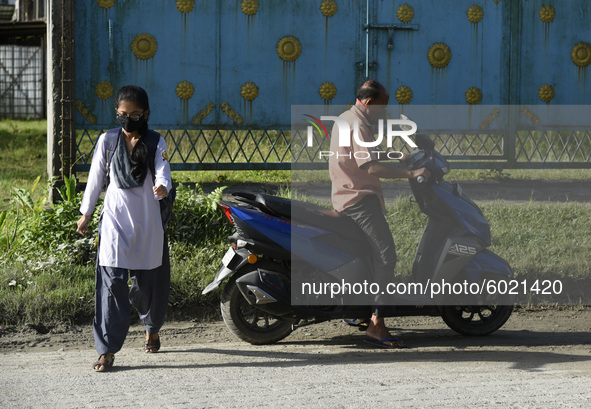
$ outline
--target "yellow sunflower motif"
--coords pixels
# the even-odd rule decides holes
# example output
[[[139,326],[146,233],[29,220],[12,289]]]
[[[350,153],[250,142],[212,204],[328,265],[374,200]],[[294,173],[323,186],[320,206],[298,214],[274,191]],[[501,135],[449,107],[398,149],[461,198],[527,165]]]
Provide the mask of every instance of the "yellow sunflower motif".
[[[334,83],[330,82],[325,82],[320,86],[319,91],[320,97],[327,101],[331,100],[336,96],[337,90],[337,89]]]
[[[114,4],[115,0],[97,0],[98,5],[102,8],[103,8],[107,9],[112,7]]]
[[[176,91],[177,96],[181,99],[186,100],[190,99],[194,93],[194,89],[193,84],[187,81],[182,81],[177,84]]]
[[[241,9],[243,13],[249,16],[254,15],[255,15],[259,7],[258,0],[243,0],[241,4]]]
[[[176,0],[176,5],[178,10],[183,13],[187,13],[193,10],[195,2],[194,0]]]
[[[152,35],[145,33],[137,34],[132,41],[131,46],[133,52],[136,57],[140,59],[148,59],[153,57],[157,50],[158,45],[155,39]]]
[[[285,36],[280,39],[276,47],[277,53],[282,60],[289,62],[294,61],[300,56],[302,49],[300,41],[296,37],[290,36]]]
[[[323,15],[327,17],[331,17],[331,16],[335,15],[338,9],[338,6],[335,0],[323,0],[321,4],[320,9]]]
[[[400,21],[404,23],[410,23],[412,20],[414,16],[414,10],[411,5],[406,4],[402,4],[398,9],[397,12],[397,16]]]
[[[108,81],[101,81],[96,85],[95,90],[95,92],[98,97],[105,100],[109,98],[113,95],[114,89],[113,85]]]
[[[241,90],[241,96],[247,101],[252,101],[258,96],[259,90],[258,86],[253,82],[246,82],[242,85]]]
[[[481,21],[484,15],[484,12],[481,6],[477,5],[473,5],[468,9],[467,14],[469,21],[473,23],[477,23]]]
[[[554,87],[548,84],[543,84],[539,89],[538,93],[540,100],[546,103],[548,103],[553,99],[555,95],[555,92]]]
[[[428,59],[432,66],[438,68],[442,68],[448,65],[450,61],[452,56],[450,48],[446,44],[442,43],[434,43],[430,48],[428,52]]]
[[[588,66],[591,62],[591,47],[588,43],[584,42],[580,42],[575,45],[571,51],[571,56],[572,60],[576,65],[580,67],[584,67]]]
[[[410,87],[406,86],[400,86],[396,91],[395,96],[397,100],[400,104],[409,104],[413,97],[413,93]]]
[[[475,105],[480,103],[482,99],[482,92],[479,88],[475,87],[471,87],[466,91],[465,96],[465,98],[467,102],[471,105]]]
[[[556,15],[556,11],[555,11],[554,7],[553,7],[549,5],[545,5],[540,9],[539,14],[541,21],[545,23],[549,23],[553,21]]]

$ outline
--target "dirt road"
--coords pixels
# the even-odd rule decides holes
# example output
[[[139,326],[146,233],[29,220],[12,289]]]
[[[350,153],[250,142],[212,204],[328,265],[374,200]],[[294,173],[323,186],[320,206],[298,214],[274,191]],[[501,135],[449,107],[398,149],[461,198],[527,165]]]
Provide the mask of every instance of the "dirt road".
[[[109,373],[94,373],[90,366],[96,358],[90,326],[53,328],[44,335],[31,328],[2,330],[0,338],[0,408],[37,408],[64,407],[115,408],[138,407],[192,408],[271,407],[354,408],[360,407],[453,408],[576,408],[587,407],[591,394],[591,309],[582,310],[517,312],[500,331],[486,337],[471,338],[458,335],[448,329],[438,317],[407,317],[387,320],[388,325],[412,347],[405,350],[381,350],[363,343],[364,334],[336,321],[299,329],[282,342],[269,346],[253,346],[239,341],[230,334],[222,322],[180,322],[168,324],[162,331],[163,348],[160,354],[146,355],[141,351],[143,331],[138,325],[133,326],[123,350],[117,354],[114,370]]]

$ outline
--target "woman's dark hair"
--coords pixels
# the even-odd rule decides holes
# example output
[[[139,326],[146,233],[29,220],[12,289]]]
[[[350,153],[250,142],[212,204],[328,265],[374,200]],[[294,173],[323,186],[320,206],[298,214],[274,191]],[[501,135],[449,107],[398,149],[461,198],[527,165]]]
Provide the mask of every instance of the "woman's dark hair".
[[[133,178],[139,183],[143,183],[147,173],[148,148],[143,141],[148,129],[147,119],[143,127],[139,130],[140,138],[134,147],[131,153],[131,173]],[[132,102],[144,111],[149,110],[149,101],[147,93],[143,88],[135,85],[127,85],[122,87],[118,90],[114,100],[115,109],[117,109],[122,102]]]

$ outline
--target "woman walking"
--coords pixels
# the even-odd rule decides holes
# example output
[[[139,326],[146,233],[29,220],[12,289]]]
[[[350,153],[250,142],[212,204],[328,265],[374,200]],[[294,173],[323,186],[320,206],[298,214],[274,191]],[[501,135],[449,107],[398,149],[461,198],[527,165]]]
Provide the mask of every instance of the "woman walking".
[[[114,356],[122,347],[130,325],[130,302],[137,310],[146,330],[145,353],[156,353],[160,348],[159,331],[164,322],[170,287],[170,266],[167,241],[161,219],[159,200],[166,197],[172,186],[172,182],[164,139],[157,133],[148,129],[149,105],[147,92],[138,86],[128,85],[118,90],[115,99],[116,116],[122,127],[108,131],[100,136],[96,146],[80,211],[83,215],[78,221],[78,231],[84,235],[88,230],[88,224],[102,190],[107,185],[99,223],[99,240],[96,269],[94,336],[99,359],[93,364],[93,369],[98,372],[108,371],[113,366]],[[128,286],[129,277],[134,281],[130,290]]]

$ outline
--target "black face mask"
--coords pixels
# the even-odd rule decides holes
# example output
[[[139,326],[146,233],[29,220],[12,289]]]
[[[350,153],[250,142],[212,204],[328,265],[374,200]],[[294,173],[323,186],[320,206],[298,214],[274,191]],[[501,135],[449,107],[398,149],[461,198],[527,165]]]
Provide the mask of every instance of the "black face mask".
[[[130,133],[135,132],[141,130],[146,122],[146,120],[143,115],[138,121],[133,121],[128,117],[127,116],[124,120],[118,118],[118,120],[121,126],[126,132]]]

